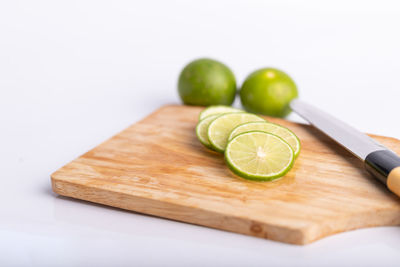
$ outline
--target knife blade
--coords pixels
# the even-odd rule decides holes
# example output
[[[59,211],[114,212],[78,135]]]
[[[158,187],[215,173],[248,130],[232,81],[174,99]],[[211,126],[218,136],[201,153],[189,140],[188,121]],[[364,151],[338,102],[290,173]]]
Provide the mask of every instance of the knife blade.
[[[298,99],[293,99],[290,104],[291,109],[306,120],[312,125],[334,140],[349,151],[358,158],[364,162],[364,165],[367,170],[380,181],[386,185],[392,192],[399,196],[400,196],[400,157],[392,151],[365,134],[360,132],[344,122],[317,108]]]

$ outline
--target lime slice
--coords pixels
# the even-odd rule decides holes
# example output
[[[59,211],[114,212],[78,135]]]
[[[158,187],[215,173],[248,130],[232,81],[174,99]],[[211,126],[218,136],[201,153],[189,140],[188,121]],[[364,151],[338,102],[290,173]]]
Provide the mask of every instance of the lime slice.
[[[258,116],[253,114],[240,112],[242,113],[231,113],[223,114],[219,116],[211,122],[208,128],[207,132],[208,138],[214,150],[221,152],[224,151],[231,131],[237,126],[244,123],[248,122],[257,121],[266,121]]]
[[[210,115],[217,114],[231,113],[238,112],[244,112],[243,110],[234,108],[229,106],[219,105],[214,105],[216,106],[211,106],[205,109],[200,113],[199,120],[201,120],[206,117]]]
[[[207,134],[207,130],[209,125],[215,118],[219,116],[219,114],[213,114],[215,115],[210,115],[204,118],[200,121],[199,122],[196,127],[196,133],[197,137],[202,144],[208,148],[212,149],[212,147],[209,141]]]
[[[228,140],[232,140],[236,136],[242,133],[255,130],[262,131],[274,134],[278,136],[288,143],[292,148],[294,150],[295,158],[298,156],[301,147],[299,138],[290,130],[287,128],[277,124],[268,122],[250,122],[248,123],[242,124],[233,129],[230,135]]]
[[[229,142],[226,148],[225,157],[228,167],[236,174],[246,179],[262,181],[267,181],[276,179],[284,175],[292,168],[294,161],[294,153],[290,145],[281,138],[273,134],[260,131],[250,131],[238,135]]]

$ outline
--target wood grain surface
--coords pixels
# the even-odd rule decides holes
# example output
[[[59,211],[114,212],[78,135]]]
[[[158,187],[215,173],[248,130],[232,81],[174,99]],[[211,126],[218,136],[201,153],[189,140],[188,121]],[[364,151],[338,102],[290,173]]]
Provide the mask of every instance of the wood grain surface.
[[[306,244],[332,234],[359,228],[400,224],[400,199],[369,175],[363,168],[361,162],[321,133],[312,127],[279,119],[266,118],[289,128],[299,136],[302,146],[302,150],[292,170],[281,179],[271,182],[248,181],[235,176],[226,166],[222,155],[204,148],[196,138],[195,129],[199,113],[203,108],[174,105],[162,107],[141,121],[133,125],[60,169],[51,175],[53,191],[61,195],[166,218],[294,244]],[[400,141],[393,138],[371,135],[377,140],[398,153],[400,152]]]

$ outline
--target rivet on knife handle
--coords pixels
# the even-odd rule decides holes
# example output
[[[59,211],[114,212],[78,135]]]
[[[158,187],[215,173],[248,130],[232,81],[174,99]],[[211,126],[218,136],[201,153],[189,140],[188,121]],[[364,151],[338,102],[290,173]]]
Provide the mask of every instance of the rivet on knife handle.
[[[375,151],[370,153],[365,159],[365,163],[366,169],[376,177],[390,189],[394,193],[400,197],[400,157],[394,153],[388,150],[381,150]]]

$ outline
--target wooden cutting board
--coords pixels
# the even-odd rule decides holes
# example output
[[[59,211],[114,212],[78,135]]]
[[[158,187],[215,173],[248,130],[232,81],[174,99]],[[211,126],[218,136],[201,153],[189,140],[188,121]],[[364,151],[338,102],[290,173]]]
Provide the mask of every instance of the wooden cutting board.
[[[287,126],[299,136],[302,146],[302,150],[293,168],[284,178],[271,182],[257,182],[244,180],[231,173],[224,163],[223,155],[208,150],[202,146],[196,138],[195,129],[199,113],[203,108],[174,105],[162,107],[141,121],[135,124],[71,162],[51,175],[53,191],[61,195],[166,218],[294,244],[306,244],[332,234],[359,228],[400,224],[400,199],[364,171],[361,162],[321,133],[312,127],[274,118],[266,119]],[[393,138],[371,135],[377,140],[398,153],[400,152],[400,141]]]

